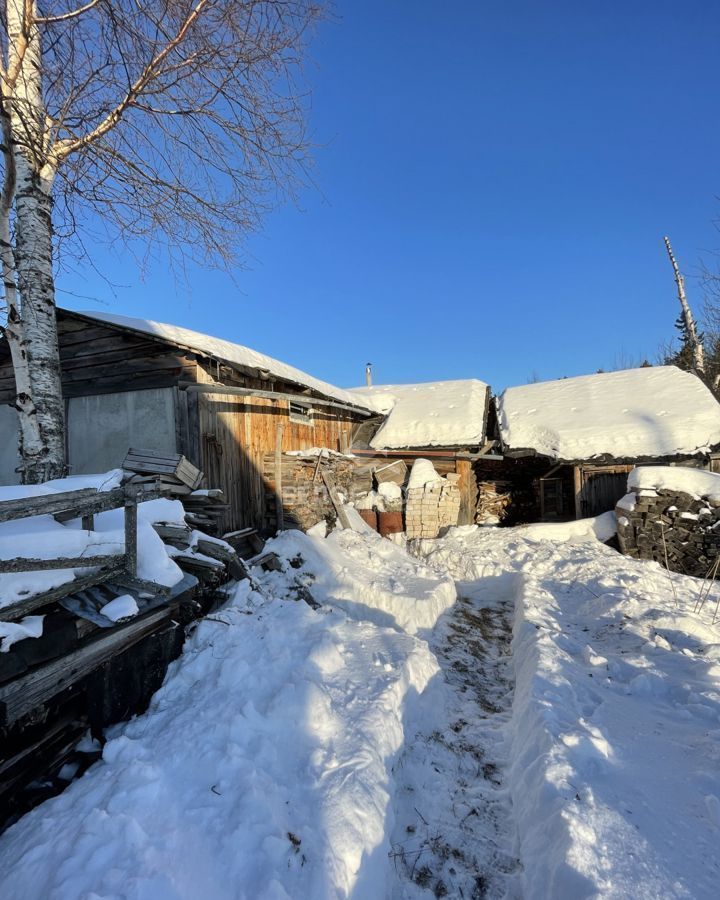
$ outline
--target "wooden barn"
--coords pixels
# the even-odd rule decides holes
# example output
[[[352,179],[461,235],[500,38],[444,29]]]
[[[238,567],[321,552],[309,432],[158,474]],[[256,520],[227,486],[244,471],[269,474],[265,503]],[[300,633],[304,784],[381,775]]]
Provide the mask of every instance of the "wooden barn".
[[[499,430],[506,465],[532,473],[538,518],[544,521],[563,520],[593,516],[609,510],[626,493],[627,473],[637,464],[685,465],[713,469],[720,444],[720,405],[707,386],[694,375],[672,366],[648,367],[536,383],[507,389],[497,400]]]
[[[375,413],[365,399],[319,380],[275,359],[237,344],[174,326],[106,314],[57,310],[63,391],[66,403],[68,458],[71,475],[101,472],[121,465],[129,446],[183,454],[205,473],[205,487],[221,488],[230,507],[224,526],[226,530],[248,527],[274,529],[272,488],[262,474],[265,455],[318,447],[341,451],[350,448],[355,430]],[[17,420],[13,407],[15,387],[7,342],[0,342],[0,485],[17,482]]]

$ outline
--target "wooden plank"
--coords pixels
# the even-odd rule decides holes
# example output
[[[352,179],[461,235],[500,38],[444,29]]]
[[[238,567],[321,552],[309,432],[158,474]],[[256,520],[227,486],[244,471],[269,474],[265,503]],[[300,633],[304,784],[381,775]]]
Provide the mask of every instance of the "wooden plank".
[[[7,621],[17,621],[40,607],[53,603],[72,594],[105,581],[109,581],[124,572],[124,554],[121,563],[112,568],[101,568],[96,571],[76,578],[61,585],[16,601],[0,609],[0,619]]]
[[[142,457],[150,459],[157,459],[171,462],[175,464],[179,463],[182,458],[181,454],[174,454],[167,451],[158,451],[153,449],[139,448],[129,448],[126,456],[138,457]]]
[[[321,470],[321,476],[324,482],[342,528],[347,529],[351,529],[351,525],[344,508],[338,496],[335,484],[330,474],[325,470]]]
[[[583,519],[582,501],[583,479],[582,467],[575,465],[573,469],[574,502],[575,506],[575,519]]]
[[[279,423],[276,427],[275,454],[276,511],[277,531],[283,530],[284,524],[283,497],[282,496],[282,443],[284,426]]]
[[[125,570],[130,577],[136,577],[137,573],[137,530],[138,518],[137,503],[134,498],[129,498],[125,500],[124,515],[125,551]]]
[[[286,401],[299,402],[308,405],[333,407],[366,417],[377,415],[362,407],[336,400],[314,397],[307,394],[276,392],[252,388],[244,388],[219,384],[203,384],[180,382],[179,387],[190,392],[195,392],[246,397],[254,397],[274,401]],[[283,414],[288,415],[287,410],[283,410]]]
[[[96,515],[102,512],[121,507],[124,503],[125,489],[117,488],[110,491],[102,492],[95,492],[85,500],[76,503],[59,512],[54,514],[55,519],[62,523],[73,519]]]
[[[107,631],[87,645],[74,652],[37,669],[30,673],[0,688],[0,721],[6,728],[37,707],[72,685],[120,652],[128,648],[166,624],[170,614],[168,609],[154,610],[140,619]]]
[[[103,492],[109,496],[105,497],[94,488],[87,488],[78,490],[44,495],[0,502],[0,522],[8,521],[37,515],[52,514],[65,511],[76,506],[82,506],[82,510],[79,515],[87,514],[97,511],[93,508],[93,502],[96,498],[100,505],[110,499],[119,501],[117,505],[121,505],[124,500],[124,494],[121,488],[111,491]]]
[[[114,567],[124,562],[125,554],[105,555],[73,557],[58,557],[49,559],[27,558],[20,557],[8,560],[0,560],[0,573],[26,572],[82,568],[95,566]]]

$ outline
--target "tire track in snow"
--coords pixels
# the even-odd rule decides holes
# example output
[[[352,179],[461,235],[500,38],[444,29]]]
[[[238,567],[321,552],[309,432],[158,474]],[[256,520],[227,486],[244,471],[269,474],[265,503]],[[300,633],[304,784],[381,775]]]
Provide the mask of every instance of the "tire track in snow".
[[[388,895],[395,900],[420,897],[499,898],[518,897],[518,864],[514,852],[515,831],[505,777],[507,754],[505,730],[511,712],[513,681],[510,647],[515,592],[512,574],[458,583],[458,602],[439,621],[428,640],[443,672],[419,699],[407,728],[407,744],[394,770],[397,788],[391,858],[395,878]]]

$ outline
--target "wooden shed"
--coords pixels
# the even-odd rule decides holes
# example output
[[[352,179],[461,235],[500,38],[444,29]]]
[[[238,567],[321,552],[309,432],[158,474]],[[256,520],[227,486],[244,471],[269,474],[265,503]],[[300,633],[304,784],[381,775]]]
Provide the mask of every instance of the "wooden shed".
[[[352,393],[371,404],[382,418],[363,425],[356,432],[353,453],[373,459],[378,467],[400,459],[410,468],[417,458],[430,459],[440,475],[456,474],[461,495],[459,524],[472,524],[475,520],[478,490],[474,464],[481,457],[486,463],[498,458],[493,455],[495,423],[488,385],[477,378],[413,384],[381,385],[353,389]]]
[[[628,472],[638,464],[683,465],[714,469],[720,442],[720,405],[707,386],[696,376],[672,366],[658,366],[581,376],[508,388],[498,399],[498,419],[504,457],[533,471],[539,518],[545,521],[590,517],[612,509],[626,491]]]
[[[225,528],[274,528],[268,514],[276,505],[268,502],[272,490],[262,475],[264,455],[318,447],[344,451],[351,445],[354,429],[374,414],[370,406],[361,398],[247,347],[178,327],[113,315],[57,310],[63,391],[66,403],[69,473],[82,474],[119,467],[130,446],[182,453],[205,472],[205,486],[222,489],[230,506]],[[15,386],[7,341],[0,344],[0,484],[17,482],[17,423],[14,408]]]

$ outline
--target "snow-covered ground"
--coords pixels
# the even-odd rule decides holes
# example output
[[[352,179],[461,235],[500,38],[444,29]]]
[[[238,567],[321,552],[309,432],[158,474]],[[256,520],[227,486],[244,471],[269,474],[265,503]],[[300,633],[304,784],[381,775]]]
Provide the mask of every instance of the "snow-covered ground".
[[[242,583],[219,611],[199,623],[145,715],[111,730],[102,759],[62,794],[32,811],[0,838],[3,900],[238,898],[512,898],[715,898],[719,873],[714,851],[720,834],[720,631],[712,622],[719,593],[714,587],[696,612],[702,583],[620,555],[599,541],[612,530],[603,519],[566,528],[455,529],[445,538],[414,547],[415,556],[372,533],[334,532],[329,538],[285,532],[271,544],[284,561],[284,572],[258,573],[262,594]]]
[[[717,897],[720,871],[716,851],[720,830],[720,630],[712,621],[720,591],[715,587],[697,612],[702,581],[668,573],[657,564],[628,559],[587,535],[557,542],[557,530],[529,529],[457,529],[449,538],[423,546],[428,561],[464,579],[483,579],[489,585],[511,579],[516,603],[513,650],[516,681],[509,740],[511,765],[508,778],[523,870],[522,893],[527,899]]]
[[[1,896],[6,900],[75,900],[92,897],[164,900],[171,898],[314,898],[382,895],[387,878],[394,788],[391,769],[403,745],[405,717],[440,669],[426,642],[406,630],[428,629],[456,597],[452,581],[409,558],[403,550],[375,535],[340,534],[321,541],[295,532],[274,542],[290,561],[286,574],[265,574],[263,597],[242,582],[221,611],[201,621],[145,715],[113,730],[100,762],[59,796],[35,809],[0,838]],[[301,599],[303,587],[312,589],[323,604],[317,611]],[[414,609],[414,617],[404,611],[403,627],[395,621],[400,603]]]

